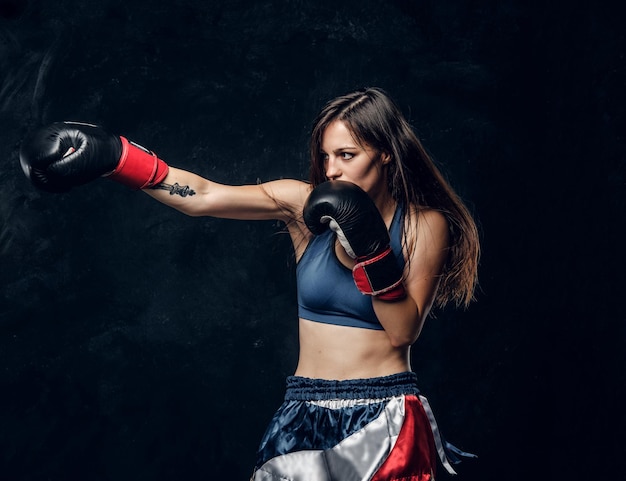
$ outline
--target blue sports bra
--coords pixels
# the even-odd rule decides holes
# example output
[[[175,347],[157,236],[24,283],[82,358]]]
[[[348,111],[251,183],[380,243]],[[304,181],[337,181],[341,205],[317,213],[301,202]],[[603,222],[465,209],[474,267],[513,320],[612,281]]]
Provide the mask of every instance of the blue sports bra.
[[[383,329],[374,311],[370,297],[362,294],[357,288],[353,279],[351,270],[342,264],[337,257],[334,249],[335,235],[330,229],[323,234],[312,238],[306,248],[296,268],[297,283],[298,311],[300,318],[322,323],[378,330]],[[402,232],[401,226],[402,208],[397,207],[390,228],[391,247],[400,267],[404,268],[405,261],[401,244]]]

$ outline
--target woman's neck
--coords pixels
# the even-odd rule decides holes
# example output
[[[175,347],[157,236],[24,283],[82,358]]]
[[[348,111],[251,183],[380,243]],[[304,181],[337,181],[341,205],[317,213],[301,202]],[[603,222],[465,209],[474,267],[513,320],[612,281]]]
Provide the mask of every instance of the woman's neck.
[[[397,205],[397,202],[393,198],[388,190],[387,190],[374,198],[373,197],[374,202],[387,226],[388,229],[390,225],[394,216]]]

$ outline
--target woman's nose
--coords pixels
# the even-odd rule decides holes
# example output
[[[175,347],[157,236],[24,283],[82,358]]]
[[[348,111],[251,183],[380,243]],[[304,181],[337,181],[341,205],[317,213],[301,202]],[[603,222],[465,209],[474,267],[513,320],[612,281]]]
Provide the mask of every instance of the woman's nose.
[[[331,157],[330,156],[326,162],[326,177],[330,180],[337,179],[341,174],[341,172],[335,160]]]

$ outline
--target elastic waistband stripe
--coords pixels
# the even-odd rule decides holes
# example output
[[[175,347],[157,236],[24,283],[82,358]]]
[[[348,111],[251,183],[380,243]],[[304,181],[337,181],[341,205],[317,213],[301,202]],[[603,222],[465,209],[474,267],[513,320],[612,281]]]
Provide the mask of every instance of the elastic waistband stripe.
[[[287,377],[285,400],[314,401],[340,399],[381,399],[395,396],[411,394],[419,395],[416,373],[410,372],[404,372],[388,376],[373,378],[344,380],[340,381],[320,379],[314,379],[296,376]]]

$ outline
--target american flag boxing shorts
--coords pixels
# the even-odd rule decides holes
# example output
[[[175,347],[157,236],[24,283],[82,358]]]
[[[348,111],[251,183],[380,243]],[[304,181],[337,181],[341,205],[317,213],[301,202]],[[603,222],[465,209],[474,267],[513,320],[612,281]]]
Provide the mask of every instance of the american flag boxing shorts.
[[[407,372],[385,377],[342,381],[311,379],[293,376],[287,378],[287,388],[284,402],[273,417],[260,444],[252,481],[386,481],[397,480],[434,481],[437,455],[448,472],[454,473],[451,463],[459,462],[458,456],[476,457],[461,451],[443,440],[427,400],[419,392],[415,373]]]

